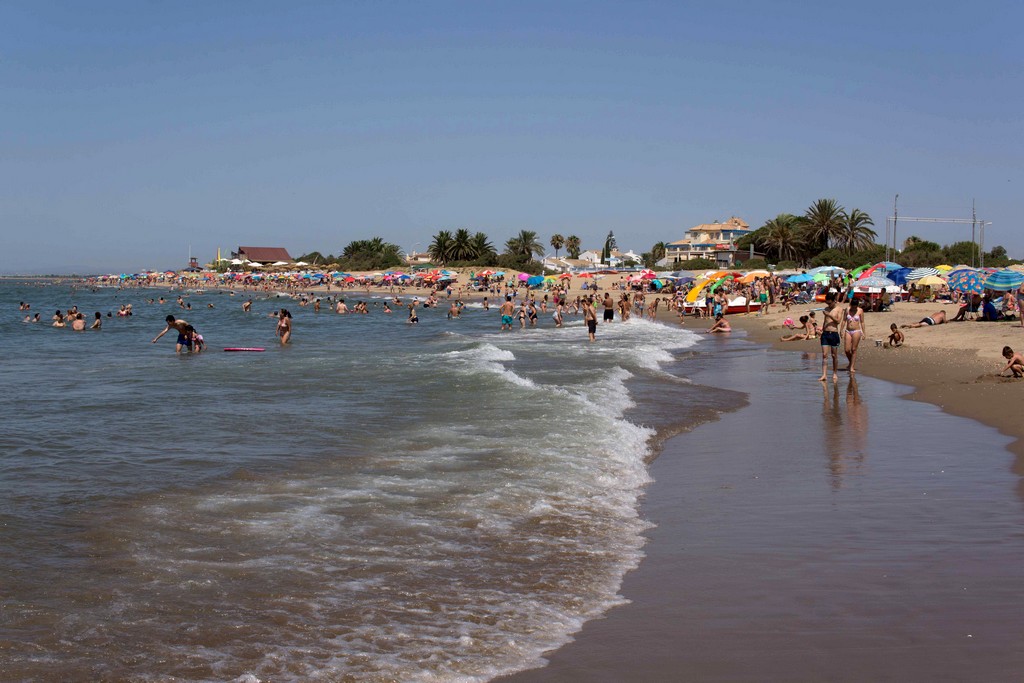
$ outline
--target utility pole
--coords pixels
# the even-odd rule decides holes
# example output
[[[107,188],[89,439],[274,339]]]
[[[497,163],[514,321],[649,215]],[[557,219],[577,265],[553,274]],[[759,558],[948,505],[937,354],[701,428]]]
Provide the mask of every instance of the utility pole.
[[[892,259],[886,259],[889,260],[895,260],[897,249],[897,240],[896,236],[898,216],[898,200],[899,194],[897,193],[894,199],[893,227],[892,231],[893,247]]]
[[[974,238],[974,232],[975,228],[978,224],[978,215],[975,211],[973,198],[971,201],[971,267],[974,267],[974,255],[977,250],[978,244]],[[985,265],[983,262],[979,265]]]

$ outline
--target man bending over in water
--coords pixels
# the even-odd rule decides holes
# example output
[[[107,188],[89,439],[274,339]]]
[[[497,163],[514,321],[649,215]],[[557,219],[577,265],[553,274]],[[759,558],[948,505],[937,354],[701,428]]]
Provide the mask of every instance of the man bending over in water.
[[[155,343],[163,336],[172,329],[176,330],[178,334],[176,345],[176,353],[180,354],[183,348],[187,348],[191,353],[192,347],[191,339],[186,333],[186,329],[189,325],[185,320],[177,319],[172,315],[166,316],[166,328],[154,338],[151,343]]]
[[[920,322],[916,323],[902,325],[902,328],[917,328],[926,326],[940,325],[946,323],[946,315],[944,311],[938,311],[929,316],[923,318]]]

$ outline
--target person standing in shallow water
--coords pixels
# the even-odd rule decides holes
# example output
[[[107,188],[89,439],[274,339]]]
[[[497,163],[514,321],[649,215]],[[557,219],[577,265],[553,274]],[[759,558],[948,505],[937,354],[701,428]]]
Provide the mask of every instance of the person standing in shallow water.
[[[589,341],[593,342],[596,341],[597,315],[592,296],[583,300],[584,319],[588,332]]]
[[[826,295],[825,308],[823,312],[823,321],[821,337],[822,363],[822,373],[819,381],[827,381],[827,366],[829,353],[831,353],[833,373],[833,382],[838,381],[838,349],[841,341],[839,332],[841,319],[841,312],[836,303],[836,295],[831,292]]]
[[[291,323],[292,319],[291,313],[286,309],[281,309],[278,319],[276,330],[277,334],[280,338],[280,342],[282,346],[287,345],[290,341],[292,329]]]

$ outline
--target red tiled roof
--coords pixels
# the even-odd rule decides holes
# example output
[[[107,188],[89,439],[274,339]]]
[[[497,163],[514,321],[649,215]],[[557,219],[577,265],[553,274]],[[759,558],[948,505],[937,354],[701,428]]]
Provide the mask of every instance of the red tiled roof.
[[[274,262],[281,261],[289,262],[294,261],[285,248],[273,247],[254,247],[240,246],[238,249],[239,258],[244,257],[252,261],[261,262]]]

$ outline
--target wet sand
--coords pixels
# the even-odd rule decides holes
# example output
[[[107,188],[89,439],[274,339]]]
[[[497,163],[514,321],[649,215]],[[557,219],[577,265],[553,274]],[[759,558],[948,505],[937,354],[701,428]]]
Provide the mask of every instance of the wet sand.
[[[644,502],[644,515],[655,523],[641,568],[627,575],[621,593],[633,602],[585,625],[575,642],[550,655],[550,666],[505,679],[512,681],[714,681],[1015,680],[1024,664],[1024,538],[1020,532],[1024,509],[1007,437],[975,421],[950,415],[931,404],[902,400],[909,388],[864,375],[823,386],[816,380],[820,363],[817,346],[784,354],[737,340],[714,339],[723,363],[714,371],[694,376],[695,381],[749,392],[751,405],[668,441],[651,469],[655,480]],[[865,361],[862,374],[936,374],[935,362],[926,354],[915,367],[901,350],[879,349],[873,363]],[[971,392],[944,372],[916,395],[970,397]],[[1005,383],[978,381],[978,366],[963,362],[962,379],[989,402]],[[769,337],[767,320],[753,318],[741,325]],[[900,362],[887,363],[885,353],[900,353]]]

